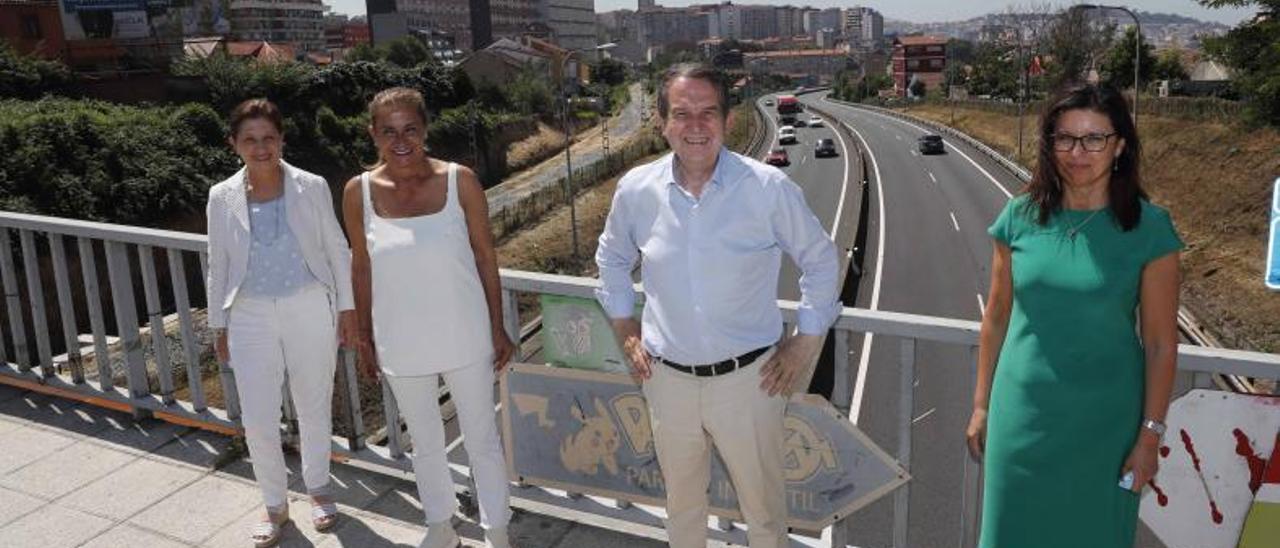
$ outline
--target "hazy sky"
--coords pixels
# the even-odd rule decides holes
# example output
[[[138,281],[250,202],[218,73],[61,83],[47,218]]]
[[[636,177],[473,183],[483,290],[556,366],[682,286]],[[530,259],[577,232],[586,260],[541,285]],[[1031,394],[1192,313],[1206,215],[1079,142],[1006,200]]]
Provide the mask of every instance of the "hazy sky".
[[[875,8],[889,18],[920,22],[934,22],[960,20],[995,12],[1003,12],[1010,5],[1042,4],[1042,2],[1011,2],[1007,0],[845,0],[736,0],[737,4],[767,4],[824,7],[846,7],[861,5]],[[1240,9],[1209,9],[1201,6],[1193,0],[1135,0],[1128,2],[1108,1],[1109,4],[1122,4],[1137,10],[1180,14],[1203,20],[1217,21],[1230,25],[1234,25],[1253,16],[1256,10]],[[366,13],[364,0],[325,0],[336,12],[353,15]],[[636,8],[636,0],[595,0],[595,8],[597,12]],[[658,0],[658,5],[671,6],[684,6],[696,3],[711,3],[717,0]],[[1063,2],[1049,2],[1056,5],[1067,5]]]

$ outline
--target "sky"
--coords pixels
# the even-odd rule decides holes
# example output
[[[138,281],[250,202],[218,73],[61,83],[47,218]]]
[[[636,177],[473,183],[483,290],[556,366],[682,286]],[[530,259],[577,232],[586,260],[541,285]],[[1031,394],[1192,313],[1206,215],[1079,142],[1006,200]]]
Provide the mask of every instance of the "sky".
[[[986,14],[1004,12],[1009,5],[1043,4],[1038,2],[998,0],[799,0],[735,0],[736,4],[764,4],[810,6],[819,8],[861,5],[877,9],[888,18],[924,23],[962,20]],[[1204,8],[1193,0],[1135,0],[1125,3],[1110,1],[1105,3],[1122,4],[1136,10],[1179,14],[1202,20],[1215,21],[1233,26],[1253,16],[1256,10],[1231,8],[1217,9]],[[337,13],[352,15],[365,14],[365,0],[324,0]],[[636,0],[595,0],[595,8],[597,12],[636,8]],[[712,3],[717,0],[658,0],[659,5],[676,7],[694,4]],[[1066,2],[1048,2],[1055,5],[1066,5]]]

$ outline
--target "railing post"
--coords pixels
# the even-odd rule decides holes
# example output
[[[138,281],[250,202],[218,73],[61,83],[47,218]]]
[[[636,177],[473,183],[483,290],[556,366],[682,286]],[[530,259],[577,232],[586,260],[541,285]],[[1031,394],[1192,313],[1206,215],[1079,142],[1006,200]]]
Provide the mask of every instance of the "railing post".
[[[145,358],[142,351],[136,312],[136,304],[132,286],[131,271],[125,243],[105,241],[113,305],[122,352],[122,359],[125,367],[127,384],[131,397],[138,398],[146,396],[149,392],[146,370]]]
[[[0,279],[3,283],[5,300],[10,329],[10,334],[14,349],[14,358],[20,370],[24,372],[29,370],[31,366],[23,316],[21,311],[20,292],[17,282],[12,252],[12,244],[8,228],[0,227]],[[0,343],[4,342],[0,336]]]
[[[52,355],[45,304],[43,285],[39,266],[39,257],[35,247],[34,233],[30,230],[20,230],[19,234],[30,307],[32,314],[32,328],[36,336],[37,347],[42,377],[51,377],[55,375],[52,360]]]
[[[110,391],[114,384],[110,354],[106,339],[106,332],[95,253],[90,238],[78,237],[77,242],[86,301],[94,343],[94,359],[98,372],[99,390]]]
[[[849,349],[849,342],[850,332],[843,329],[835,329],[832,333],[834,340],[834,365],[833,386],[831,400],[836,409],[846,416],[849,414],[851,405],[851,387]]]
[[[218,366],[220,383],[223,393],[225,410],[229,419],[239,418],[240,411],[233,369],[226,363],[219,361]],[[208,281],[208,268],[209,258],[207,252],[199,252],[202,278]],[[221,303],[207,303],[208,307],[221,306]],[[213,345],[217,342],[215,338]]]
[[[502,306],[503,322],[504,328],[513,342],[515,350],[511,360],[517,362],[522,361],[523,357],[521,334],[518,311],[518,304],[516,301],[516,294],[514,291],[505,289],[501,291],[502,297]]]
[[[153,248],[148,245],[137,245],[140,270],[142,274],[146,307],[152,342],[152,354],[154,358],[163,402],[167,404],[174,403],[174,387],[171,364],[158,286]]]
[[[398,459],[405,456],[399,424],[399,412],[396,400],[387,380],[383,378],[380,382],[383,397],[384,419],[389,453],[392,459]]]
[[[167,258],[176,311],[179,317],[179,321],[185,360],[188,386],[192,401],[193,411],[203,412],[207,407],[204,391],[202,371],[200,361],[200,349],[197,344],[194,328],[182,251],[175,248],[167,248]]]
[[[73,382],[77,384],[83,383],[85,379],[77,329],[73,298],[71,294],[69,273],[63,236],[55,233],[48,234],[54,273],[56,290],[68,368],[70,370]]]
[[[348,349],[340,349],[338,353],[339,360],[338,387],[342,395],[344,414],[348,421],[347,425],[349,429],[348,438],[348,450],[354,452],[364,447],[364,428],[359,390],[359,382],[356,361],[355,351]]]
[[[916,349],[916,340],[911,338],[903,338],[900,345],[899,428],[897,458],[905,470],[910,471],[912,440],[912,424],[914,405],[914,388]],[[894,508],[893,547],[898,548],[908,548],[909,500],[910,481],[898,487],[895,493]]]

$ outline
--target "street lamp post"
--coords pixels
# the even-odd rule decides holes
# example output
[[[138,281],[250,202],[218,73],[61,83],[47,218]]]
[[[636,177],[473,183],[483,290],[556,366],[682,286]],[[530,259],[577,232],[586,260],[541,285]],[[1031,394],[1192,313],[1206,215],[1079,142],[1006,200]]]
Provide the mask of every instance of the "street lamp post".
[[[575,190],[572,179],[573,175],[571,159],[571,150],[573,134],[573,129],[569,119],[569,106],[568,93],[564,86],[565,76],[568,60],[576,53],[591,51],[601,51],[615,47],[616,43],[608,43],[588,48],[583,48],[567,51],[563,56],[560,63],[559,80],[560,95],[563,102],[562,118],[565,134],[565,159],[566,167],[565,186],[566,198],[570,206],[571,227],[572,255],[574,259],[579,258],[579,243],[576,215]]]
[[[1126,7],[1122,6],[1117,6],[1093,4],[1077,4],[1070,9],[1083,10],[1089,9],[1106,10],[1117,10],[1125,12],[1133,19],[1135,26],[1134,79],[1133,118],[1135,129],[1137,128],[1138,116],[1138,106],[1140,91],[1140,67],[1142,36],[1140,22],[1135,13]]]

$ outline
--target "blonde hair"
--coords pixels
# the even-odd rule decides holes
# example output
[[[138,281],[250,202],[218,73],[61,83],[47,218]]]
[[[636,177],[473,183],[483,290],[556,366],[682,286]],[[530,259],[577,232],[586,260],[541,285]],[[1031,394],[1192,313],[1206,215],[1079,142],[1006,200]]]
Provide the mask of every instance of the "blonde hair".
[[[413,110],[418,116],[424,127],[424,140],[425,138],[425,127],[430,119],[423,95],[418,90],[406,87],[393,87],[381,91],[369,102],[368,109],[370,120],[370,128],[375,126],[378,113],[386,110],[403,109]],[[371,170],[385,163],[380,154],[373,166],[364,166]]]

